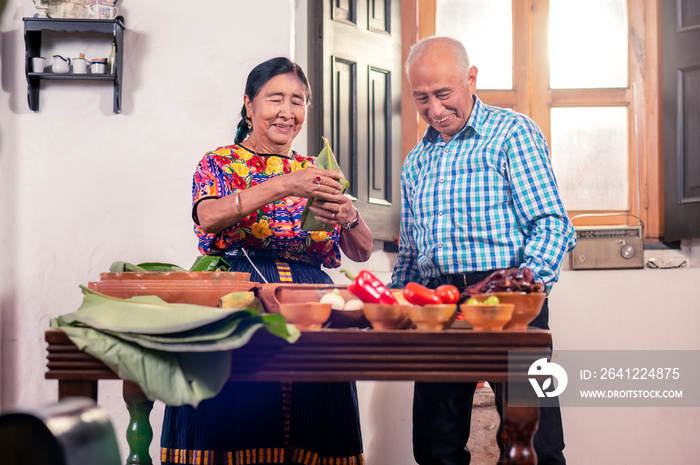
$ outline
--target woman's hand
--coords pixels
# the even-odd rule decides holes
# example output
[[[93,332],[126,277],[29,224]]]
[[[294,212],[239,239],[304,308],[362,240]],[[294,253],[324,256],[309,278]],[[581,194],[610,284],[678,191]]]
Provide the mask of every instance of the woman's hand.
[[[314,197],[314,201],[310,206],[311,211],[319,222],[326,224],[345,224],[355,219],[355,212],[353,208],[351,199],[342,194],[342,186],[339,181],[342,177],[342,173],[332,170],[309,168],[296,172],[287,174],[279,178],[287,182],[287,186],[290,191],[290,195],[294,195],[302,197]]]
[[[309,168],[274,177],[265,182],[218,199],[205,199],[197,205],[197,214],[204,232],[215,234],[235,224],[254,211],[263,206],[287,196],[314,197],[314,201],[310,209],[318,221],[327,224],[345,224],[355,219],[355,213],[350,199],[341,193],[342,186],[338,181],[343,175],[337,171],[313,168]]]
[[[357,214],[358,214],[353,206],[350,197],[339,193],[328,196],[320,197],[316,197],[309,208],[314,215],[315,219],[322,223],[335,225],[338,224],[343,225],[354,220]]]
[[[300,197],[320,197],[330,201],[332,196],[340,193],[342,188],[341,184],[337,181],[342,178],[342,173],[330,170],[313,168],[309,168],[290,173],[274,178],[276,181],[283,182],[288,195]]]

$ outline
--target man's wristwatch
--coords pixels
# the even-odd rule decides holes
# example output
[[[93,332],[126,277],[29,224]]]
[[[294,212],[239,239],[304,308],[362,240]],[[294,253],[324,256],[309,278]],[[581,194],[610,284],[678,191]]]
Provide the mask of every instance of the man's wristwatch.
[[[355,213],[356,213],[355,218],[351,221],[343,225],[343,229],[347,231],[353,230],[359,223],[360,217],[359,212],[356,207],[354,207]]]

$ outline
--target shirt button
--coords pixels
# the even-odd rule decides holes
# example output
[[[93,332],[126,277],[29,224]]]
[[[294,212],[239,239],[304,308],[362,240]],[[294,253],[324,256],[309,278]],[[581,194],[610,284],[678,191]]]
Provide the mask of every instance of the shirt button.
[[[444,153],[449,153],[449,148],[445,147],[443,150]]]
[[[444,215],[443,214],[443,211],[439,211],[438,214],[440,216]]]
[[[438,248],[443,248],[443,243],[438,243]]]
[[[440,184],[444,184],[444,178],[440,178],[439,181]]]

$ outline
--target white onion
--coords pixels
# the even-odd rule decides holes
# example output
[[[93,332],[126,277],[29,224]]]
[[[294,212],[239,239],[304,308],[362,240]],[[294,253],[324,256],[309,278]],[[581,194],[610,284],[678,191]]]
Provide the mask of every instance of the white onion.
[[[342,297],[337,290],[327,293],[321,298],[320,303],[330,303],[333,310],[343,310],[345,306],[345,301]]]

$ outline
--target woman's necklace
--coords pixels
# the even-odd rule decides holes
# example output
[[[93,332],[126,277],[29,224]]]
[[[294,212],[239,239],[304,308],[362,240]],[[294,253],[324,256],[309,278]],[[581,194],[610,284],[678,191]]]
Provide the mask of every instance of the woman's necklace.
[[[251,148],[249,148],[240,144],[239,145],[250,152],[259,157],[264,157],[275,156],[288,159],[292,159],[295,154],[296,153],[292,150],[290,155],[286,155],[270,153],[259,153],[251,147],[255,146],[254,145],[253,141],[250,141],[250,144]]]

